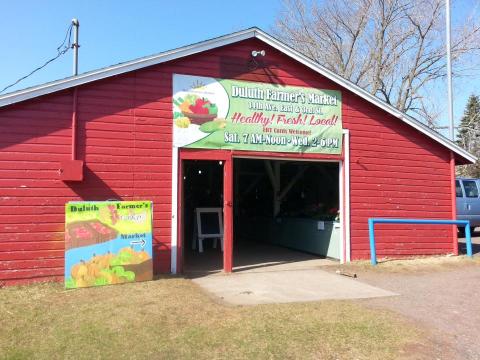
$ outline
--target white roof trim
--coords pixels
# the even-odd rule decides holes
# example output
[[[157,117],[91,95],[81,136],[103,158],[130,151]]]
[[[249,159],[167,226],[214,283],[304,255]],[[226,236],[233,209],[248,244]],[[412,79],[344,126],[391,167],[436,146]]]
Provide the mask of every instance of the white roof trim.
[[[259,35],[255,36],[269,44],[269,45],[286,54],[308,67],[347,89],[364,99],[403,121],[451,150],[469,161],[473,163],[477,161],[477,158],[450,140],[425,125],[419,121],[402,112],[378,98],[368,92],[355,84],[338,75],[298,52],[276,39],[261,31],[257,30]]]
[[[91,82],[162,63],[198,53],[254,37],[255,29],[248,29],[239,32],[212,39],[198,43],[171,50],[154,55],[145,57],[95,70],[75,76],[62,79],[17,91],[0,96],[0,107],[5,106],[33,98]]]
[[[2,107],[47,94],[117,75],[191,55],[252,38],[257,38],[313,70],[354,93],[364,99],[394,116],[428,136],[470,162],[475,163],[477,158],[450,140],[420,122],[374,96],[358,86],[327,69],[278,40],[257,28],[252,28],[216,38],[150,56],[119,64],[63,79],[21,90],[0,96],[0,107]]]

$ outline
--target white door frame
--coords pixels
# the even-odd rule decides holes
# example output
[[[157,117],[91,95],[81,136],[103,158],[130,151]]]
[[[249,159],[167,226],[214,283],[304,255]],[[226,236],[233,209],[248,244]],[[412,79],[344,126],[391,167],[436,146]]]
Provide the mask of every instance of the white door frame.
[[[272,160],[327,162],[337,162],[339,165],[339,192],[340,222],[341,239],[340,246],[340,263],[351,262],[350,225],[350,135],[348,129],[343,129],[343,139],[344,159],[339,161],[337,160],[313,159],[302,159],[286,157],[268,157],[241,155],[235,155],[234,158],[266,159]],[[178,230],[178,202],[179,196],[178,192],[179,150],[176,146],[172,148],[172,195],[171,248],[171,274],[177,274]]]

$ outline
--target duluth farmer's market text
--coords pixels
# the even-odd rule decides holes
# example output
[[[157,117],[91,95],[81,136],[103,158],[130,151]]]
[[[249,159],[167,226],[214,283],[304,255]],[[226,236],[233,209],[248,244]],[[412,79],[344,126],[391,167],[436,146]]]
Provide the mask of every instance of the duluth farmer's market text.
[[[73,205],[69,205],[69,209],[71,213],[96,212],[100,211],[100,207],[93,203],[91,204]],[[143,223],[146,219],[146,215],[144,212],[135,214],[135,213],[120,215],[119,220],[132,222],[137,223]],[[137,204],[123,204],[118,202],[113,205],[109,205],[116,208],[116,210],[127,209],[140,209],[149,207],[149,203]],[[133,233],[131,234],[120,234],[120,238],[123,239],[139,240],[146,239],[146,233]]]
[[[280,91],[272,89],[261,89],[253,87],[244,87],[231,85],[231,98],[239,98],[248,99],[248,110],[254,110],[253,114],[246,115],[241,112],[235,112],[231,117],[232,124],[263,125],[263,134],[249,133],[241,134],[230,132],[225,132],[224,139],[225,143],[235,143],[275,145],[284,145],[339,148],[339,139],[335,137],[327,138],[308,137],[312,134],[312,130],[302,129],[296,129],[295,126],[315,126],[332,127],[336,125],[339,119],[336,114],[328,118],[322,117],[321,106],[337,106],[339,102],[336,96],[326,94]],[[266,115],[263,111],[278,112]],[[273,102],[282,102],[277,104]]]

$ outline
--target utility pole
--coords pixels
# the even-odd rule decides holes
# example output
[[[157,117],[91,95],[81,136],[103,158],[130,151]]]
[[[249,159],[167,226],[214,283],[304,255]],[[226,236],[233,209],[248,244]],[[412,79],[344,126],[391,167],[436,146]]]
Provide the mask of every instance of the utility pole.
[[[74,30],[74,41],[72,45],[73,51],[73,74],[74,76],[78,75],[78,49],[80,46],[78,42],[79,32],[79,27],[80,25],[78,19],[74,18],[73,20],[72,18],[72,23]]]
[[[447,78],[448,100],[448,104],[449,126],[449,131],[450,139],[454,142],[454,130],[453,107],[452,80],[451,55],[451,44],[450,13],[450,0],[446,0],[446,52],[447,57],[446,61],[447,69]]]

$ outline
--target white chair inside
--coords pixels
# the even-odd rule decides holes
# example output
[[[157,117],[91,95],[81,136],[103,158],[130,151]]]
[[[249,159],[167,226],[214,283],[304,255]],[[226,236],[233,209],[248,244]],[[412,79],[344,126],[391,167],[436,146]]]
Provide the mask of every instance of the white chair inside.
[[[198,241],[198,249],[201,254],[204,250],[203,239],[213,238],[213,248],[216,248],[218,239],[220,239],[221,251],[223,252],[224,243],[223,226],[223,212],[222,208],[196,208],[195,211],[194,241],[192,243],[192,249],[195,250]],[[208,227],[206,223],[206,216],[211,217],[212,215],[218,219],[218,226],[213,226]]]

